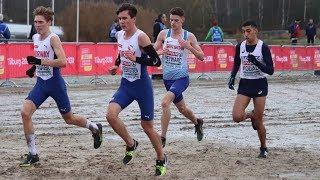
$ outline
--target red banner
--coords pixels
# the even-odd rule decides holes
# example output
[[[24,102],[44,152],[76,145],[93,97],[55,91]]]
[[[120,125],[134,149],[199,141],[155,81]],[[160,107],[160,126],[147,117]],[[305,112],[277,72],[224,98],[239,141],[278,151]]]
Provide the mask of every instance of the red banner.
[[[31,66],[32,65],[28,65],[26,58],[27,56],[34,55],[33,43],[14,43],[12,44],[7,44],[7,59],[6,68],[5,68],[9,74],[8,73],[8,78],[13,78],[26,77],[26,70],[30,68]]]
[[[196,62],[197,66],[197,72],[201,73],[202,72],[211,72],[215,70],[215,66],[214,61],[215,55],[214,46],[207,44],[203,44],[201,47],[204,53],[204,60],[202,61],[199,60]]]
[[[72,75],[107,75],[110,67],[113,66],[118,54],[117,44],[111,43],[103,43],[99,44],[89,43],[82,43],[78,45],[74,43],[64,43],[63,46],[67,60],[67,67],[61,69],[63,75],[69,76]],[[320,70],[320,46],[311,46],[307,47],[301,46],[270,46],[271,54],[273,59],[275,70]],[[200,46],[205,54],[204,61],[199,61],[193,54],[189,53],[188,60],[189,71],[192,73],[201,73],[219,71],[229,71],[233,68],[234,50],[234,46],[230,45],[218,45],[204,44]],[[9,44],[0,44],[0,79],[26,77],[25,71],[32,66],[27,64],[26,57],[34,54],[33,45],[32,43],[9,43]],[[151,74],[161,74],[162,70],[161,67],[149,67],[148,70]],[[122,72],[118,71],[118,75]]]
[[[115,65],[115,61],[118,55],[118,48],[117,44],[111,44],[107,43],[109,44],[97,44],[96,47],[96,53],[94,61],[96,68],[96,73],[97,75],[101,75],[108,74],[108,70],[111,69],[109,68]],[[120,73],[120,71],[117,72]]]
[[[214,62],[215,60],[215,70],[218,71],[231,71],[233,67],[234,62],[235,48],[233,45],[214,45],[215,51]]]
[[[0,79],[6,79],[8,74],[7,71],[6,67],[7,51],[7,46],[4,44],[0,44]]]
[[[79,64],[77,60],[77,45],[74,43],[64,43],[63,45],[63,49],[64,49],[67,62],[67,64],[65,68],[61,68],[61,70],[62,74],[67,76],[74,75],[78,75],[78,69],[77,65]]]
[[[296,49],[296,51],[298,55],[298,70],[312,70],[313,68],[313,61],[310,54],[307,53],[307,48],[305,47],[300,47]]]
[[[309,46],[311,47],[307,47],[307,54],[311,57],[313,64],[312,62],[313,66],[313,69],[316,70],[320,70],[320,46]]]
[[[92,43],[87,43],[89,44],[80,44],[77,49],[77,56],[79,61],[78,62],[78,73],[85,76],[88,75],[95,75],[97,74],[96,69],[96,67],[94,63],[94,59],[96,52],[96,45]]]
[[[279,46],[273,45],[275,46],[269,46],[273,62],[274,68],[276,70],[283,70],[284,62],[285,64],[287,60],[288,62],[288,59],[284,58],[282,54],[282,48],[279,44]]]
[[[298,70],[299,64],[299,55],[297,49],[302,47],[290,46],[283,46],[282,48],[283,62],[283,70]]]

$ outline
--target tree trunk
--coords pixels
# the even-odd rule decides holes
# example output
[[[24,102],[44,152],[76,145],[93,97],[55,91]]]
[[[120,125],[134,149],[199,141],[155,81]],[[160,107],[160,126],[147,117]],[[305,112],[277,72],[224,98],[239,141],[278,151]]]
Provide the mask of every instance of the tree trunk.
[[[231,16],[231,4],[230,0],[227,0],[226,4],[227,2],[227,24],[230,25],[231,23],[230,24]]]
[[[282,17],[281,26],[283,30],[285,27],[285,0],[282,0]]]
[[[306,16],[307,6],[307,0],[305,0],[304,3],[304,22],[306,20]]]
[[[243,7],[243,0],[239,0],[239,4],[241,16],[241,22],[245,21],[244,20]]]
[[[248,0],[247,9],[248,7],[247,12],[247,19],[250,19],[251,17],[251,0]]]
[[[258,5],[258,12],[259,24],[260,28],[262,28],[263,14],[264,12],[263,11],[264,9],[263,0],[259,0]]]
[[[288,0],[287,14],[287,15],[286,19],[288,25],[289,24],[290,16],[291,0]]]

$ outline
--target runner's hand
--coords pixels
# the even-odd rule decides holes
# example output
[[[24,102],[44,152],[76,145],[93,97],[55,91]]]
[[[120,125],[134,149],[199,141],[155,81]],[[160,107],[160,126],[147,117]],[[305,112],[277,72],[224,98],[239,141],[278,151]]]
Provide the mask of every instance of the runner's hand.
[[[27,56],[27,58],[28,64],[37,65],[41,65],[41,59],[39,59],[33,56]]]
[[[118,67],[119,66],[113,66],[109,69],[109,73],[112,75],[116,75]]]

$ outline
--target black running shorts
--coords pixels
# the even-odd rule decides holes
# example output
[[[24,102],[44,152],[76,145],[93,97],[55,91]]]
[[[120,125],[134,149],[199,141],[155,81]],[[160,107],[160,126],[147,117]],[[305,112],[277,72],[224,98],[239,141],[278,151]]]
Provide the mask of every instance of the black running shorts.
[[[242,79],[241,77],[239,84],[238,90],[238,94],[239,94],[250,97],[251,98],[267,96],[268,92],[268,85],[267,80],[266,78],[256,79]]]

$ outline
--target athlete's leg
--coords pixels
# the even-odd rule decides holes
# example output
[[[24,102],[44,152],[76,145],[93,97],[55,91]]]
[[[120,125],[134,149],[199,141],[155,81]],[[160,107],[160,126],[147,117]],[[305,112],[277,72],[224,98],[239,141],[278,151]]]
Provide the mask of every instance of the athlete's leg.
[[[37,153],[34,129],[31,117],[36,110],[48,97],[46,93],[42,88],[41,84],[37,82],[36,84],[30,92],[28,96],[24,102],[23,106],[21,110],[21,115],[23,123],[24,131],[30,155],[36,155]],[[27,165],[27,166],[33,164],[29,161],[25,161],[25,162],[21,164],[22,166]]]
[[[161,105],[162,109],[161,124],[161,137],[166,137],[166,135],[168,128],[169,123],[171,116],[171,112],[170,108],[171,104],[175,98],[175,94],[169,91],[167,91],[167,92],[162,100]]]
[[[261,145],[262,148],[266,148],[266,131],[265,127],[263,123],[263,115],[265,107],[266,97],[266,96],[262,97],[255,97],[253,100],[254,105],[254,109],[253,118],[255,122],[254,123],[257,129],[257,131]]]
[[[69,113],[61,114],[66,123],[71,125],[75,125],[81,127],[87,128],[93,132],[96,132],[98,129],[97,125],[94,123],[93,123],[82,116],[76,115],[72,113],[72,111],[67,112]]]
[[[93,133],[97,133],[99,130],[97,124],[93,123],[82,116],[76,115],[71,111],[71,107],[69,98],[67,92],[65,84],[59,85],[61,84],[57,85],[56,89],[50,93],[51,97],[54,99],[61,114],[66,123],[71,125],[75,125],[81,127],[87,128]]]
[[[176,103],[175,104],[175,105],[178,109],[180,113],[184,115],[187,119],[191,120],[193,124],[197,125],[198,124],[197,119],[194,114],[186,105],[184,100],[182,99],[180,102]]]
[[[29,151],[32,155],[36,155],[37,153],[35,142],[35,138],[34,129],[31,117],[36,110],[37,109],[35,104],[30,100],[26,99],[28,100],[25,100],[21,111],[21,115],[23,124],[24,132],[27,143],[29,150]]]
[[[132,137],[129,134],[124,124],[118,116],[119,114],[122,110],[121,106],[117,103],[113,102],[111,102],[108,107],[106,117],[107,121],[113,129],[125,142],[128,147],[130,147],[134,146],[134,141]]]
[[[251,117],[251,113],[246,113],[245,110],[247,107],[249,103],[251,98],[247,96],[245,96],[241,94],[237,94],[237,95],[233,108],[232,114],[233,118],[233,121],[238,123],[244,121],[246,119]]]
[[[161,123],[161,137],[166,137],[166,135],[170,119],[171,115],[170,107],[172,102],[175,103],[177,103],[184,99],[182,94],[187,88],[189,84],[189,78],[187,77],[185,77],[180,79],[174,80],[164,80],[164,84],[166,88],[167,92],[164,97],[161,104],[163,113],[162,112]]]
[[[148,136],[156,152],[157,156],[157,160],[163,160],[164,158],[164,154],[160,138],[159,134],[158,134],[154,128],[154,122],[153,120],[149,121],[146,121],[142,120],[141,123],[141,125],[144,131]]]

